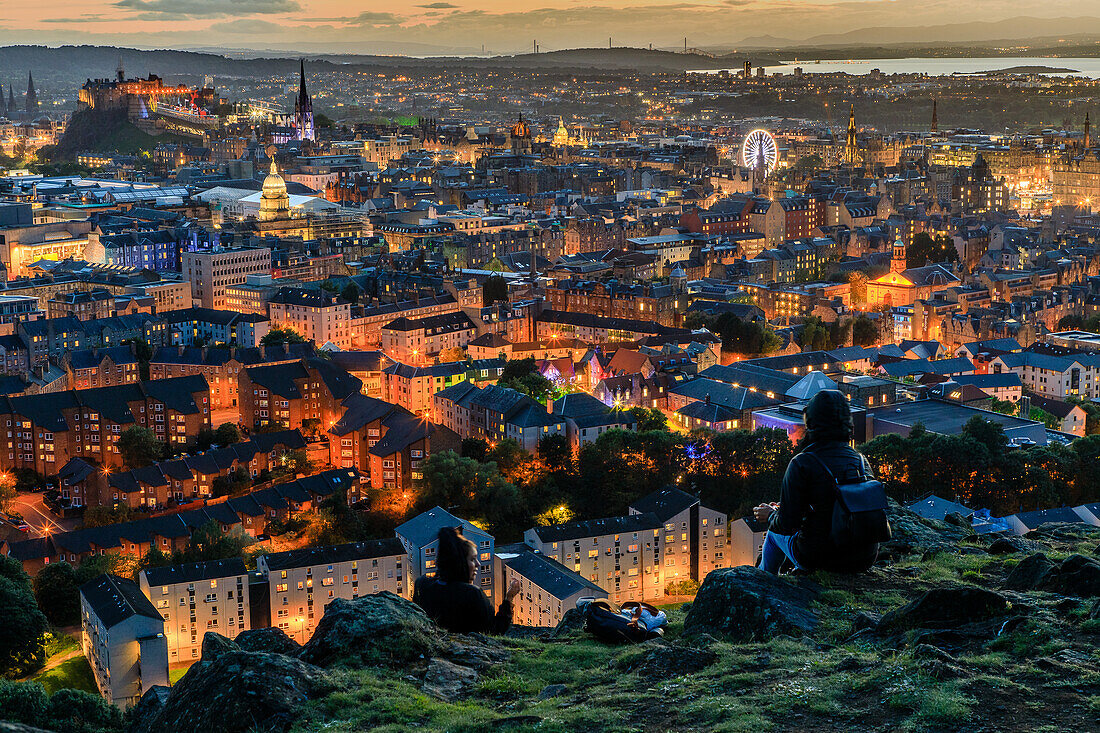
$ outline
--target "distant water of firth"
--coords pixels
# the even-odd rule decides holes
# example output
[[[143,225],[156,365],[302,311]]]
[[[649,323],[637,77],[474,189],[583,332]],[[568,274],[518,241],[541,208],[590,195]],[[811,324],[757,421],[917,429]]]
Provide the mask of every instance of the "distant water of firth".
[[[884,74],[907,74],[920,73],[933,75],[969,74],[1021,67],[1047,67],[1053,69],[1073,69],[1074,73],[1052,71],[1052,75],[1074,76],[1100,78],[1100,58],[1062,57],[985,57],[963,58],[913,58],[844,60],[796,60],[783,65],[765,66],[766,72],[791,74],[796,67],[801,67],[804,74],[844,72],[855,75],[869,74],[873,69],[878,69]],[[734,73],[741,69],[729,69]]]

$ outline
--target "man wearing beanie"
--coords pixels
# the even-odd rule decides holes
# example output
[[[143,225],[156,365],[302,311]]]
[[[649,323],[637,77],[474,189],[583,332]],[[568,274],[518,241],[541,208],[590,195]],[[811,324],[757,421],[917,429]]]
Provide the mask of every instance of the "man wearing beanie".
[[[851,414],[846,396],[836,390],[824,390],[817,393],[804,408],[806,431],[803,448],[789,463],[782,482],[779,504],[762,504],[753,510],[757,520],[769,523],[760,563],[761,569],[776,574],[786,558],[798,569],[852,573],[863,572],[875,562],[878,550],[877,542],[854,542],[840,547],[832,538],[833,511],[839,484],[860,482],[873,478],[867,460],[850,446],[853,431]]]

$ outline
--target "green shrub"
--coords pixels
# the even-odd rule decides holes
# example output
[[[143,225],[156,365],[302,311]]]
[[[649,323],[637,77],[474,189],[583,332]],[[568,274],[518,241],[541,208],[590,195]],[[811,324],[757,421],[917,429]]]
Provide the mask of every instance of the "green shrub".
[[[50,698],[46,714],[46,726],[60,733],[112,733],[123,730],[123,720],[121,711],[98,695],[79,690],[61,689]]]
[[[8,680],[0,679],[0,720],[19,723],[34,726],[39,726],[43,724],[49,700],[43,687],[37,683],[31,682],[16,682]]]

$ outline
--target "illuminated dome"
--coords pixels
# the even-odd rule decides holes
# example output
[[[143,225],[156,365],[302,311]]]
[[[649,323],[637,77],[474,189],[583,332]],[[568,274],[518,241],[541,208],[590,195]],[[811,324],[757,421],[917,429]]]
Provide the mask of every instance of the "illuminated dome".
[[[279,175],[274,158],[272,158],[270,171],[263,183],[258,219],[268,221],[288,217],[290,205],[286,184],[283,178]]]

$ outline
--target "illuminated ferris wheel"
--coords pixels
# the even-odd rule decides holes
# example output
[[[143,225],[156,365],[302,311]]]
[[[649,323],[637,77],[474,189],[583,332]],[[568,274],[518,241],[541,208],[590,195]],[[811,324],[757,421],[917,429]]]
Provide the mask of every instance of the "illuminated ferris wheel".
[[[747,135],[742,146],[742,165],[748,168],[755,169],[762,166],[768,174],[775,168],[777,160],[777,146],[775,140],[769,132],[758,128]]]

